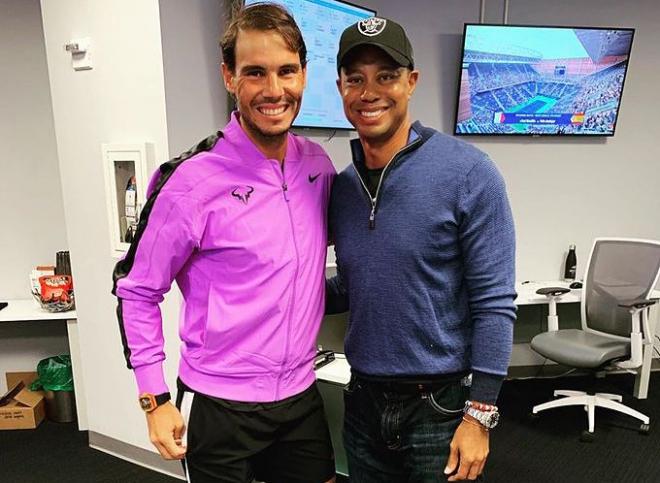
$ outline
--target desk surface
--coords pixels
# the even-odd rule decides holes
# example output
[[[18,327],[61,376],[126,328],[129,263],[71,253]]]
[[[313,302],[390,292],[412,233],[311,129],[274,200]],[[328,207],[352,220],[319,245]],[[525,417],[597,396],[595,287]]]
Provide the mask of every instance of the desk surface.
[[[515,303],[519,305],[548,304],[548,298],[543,295],[535,294],[538,289],[546,287],[563,287],[568,288],[571,282],[565,281],[551,280],[553,281],[528,281],[516,283],[516,289],[518,296]],[[565,294],[557,300],[557,303],[579,303],[581,300],[582,289],[571,289],[571,292]]]
[[[338,353],[337,352],[335,360],[316,370],[316,376],[318,380],[342,385],[348,384],[350,377],[350,367],[346,359],[344,354]]]
[[[0,311],[0,322],[28,321],[49,320],[68,320],[77,319],[77,315],[75,310],[65,312],[55,313],[48,312],[42,309],[34,299],[17,299],[13,300],[0,300],[8,302],[8,306]]]

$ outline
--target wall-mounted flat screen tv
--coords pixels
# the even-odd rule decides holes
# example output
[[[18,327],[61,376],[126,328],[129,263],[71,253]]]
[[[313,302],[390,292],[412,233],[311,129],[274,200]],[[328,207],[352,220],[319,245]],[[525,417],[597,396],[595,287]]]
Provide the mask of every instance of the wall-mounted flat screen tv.
[[[354,129],[345,118],[341,99],[336,86],[337,73],[336,58],[340,36],[345,28],[361,20],[375,15],[376,11],[338,0],[274,0],[284,6],[292,14],[302,33],[307,49],[307,84],[304,93],[300,112],[292,126],[301,127],[343,129]],[[260,2],[264,0],[245,0],[245,6]]]
[[[635,29],[614,28],[530,26],[465,24],[464,39],[454,135],[558,135],[613,136],[615,129]]]

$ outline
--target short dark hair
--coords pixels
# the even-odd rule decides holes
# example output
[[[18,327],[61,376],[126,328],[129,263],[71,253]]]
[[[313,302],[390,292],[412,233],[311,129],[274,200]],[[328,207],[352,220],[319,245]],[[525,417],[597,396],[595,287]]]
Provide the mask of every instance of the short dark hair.
[[[235,72],[236,62],[235,51],[238,34],[241,30],[275,31],[280,34],[289,48],[299,54],[301,66],[305,67],[307,63],[307,49],[301,32],[292,15],[283,7],[274,3],[262,2],[246,7],[240,7],[234,13],[231,20],[226,29],[220,43],[223,60],[231,72]]]

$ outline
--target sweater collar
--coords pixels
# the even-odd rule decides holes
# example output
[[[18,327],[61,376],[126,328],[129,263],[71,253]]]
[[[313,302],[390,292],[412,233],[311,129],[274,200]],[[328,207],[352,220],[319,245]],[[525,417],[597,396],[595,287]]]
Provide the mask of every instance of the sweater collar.
[[[424,127],[419,121],[415,121],[410,128],[407,144],[398,151],[416,150],[430,137],[430,130]],[[350,141],[353,162],[362,175],[366,172],[365,156],[359,137]]]

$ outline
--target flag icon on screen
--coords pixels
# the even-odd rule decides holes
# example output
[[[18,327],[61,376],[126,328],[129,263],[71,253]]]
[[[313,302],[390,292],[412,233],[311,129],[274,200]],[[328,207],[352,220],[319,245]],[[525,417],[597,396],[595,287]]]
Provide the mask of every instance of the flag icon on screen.
[[[583,124],[585,115],[584,112],[577,112],[579,113],[574,113],[571,118],[571,124]]]
[[[493,116],[493,123],[498,124],[504,123],[505,119],[505,113],[501,112],[495,112]]]

